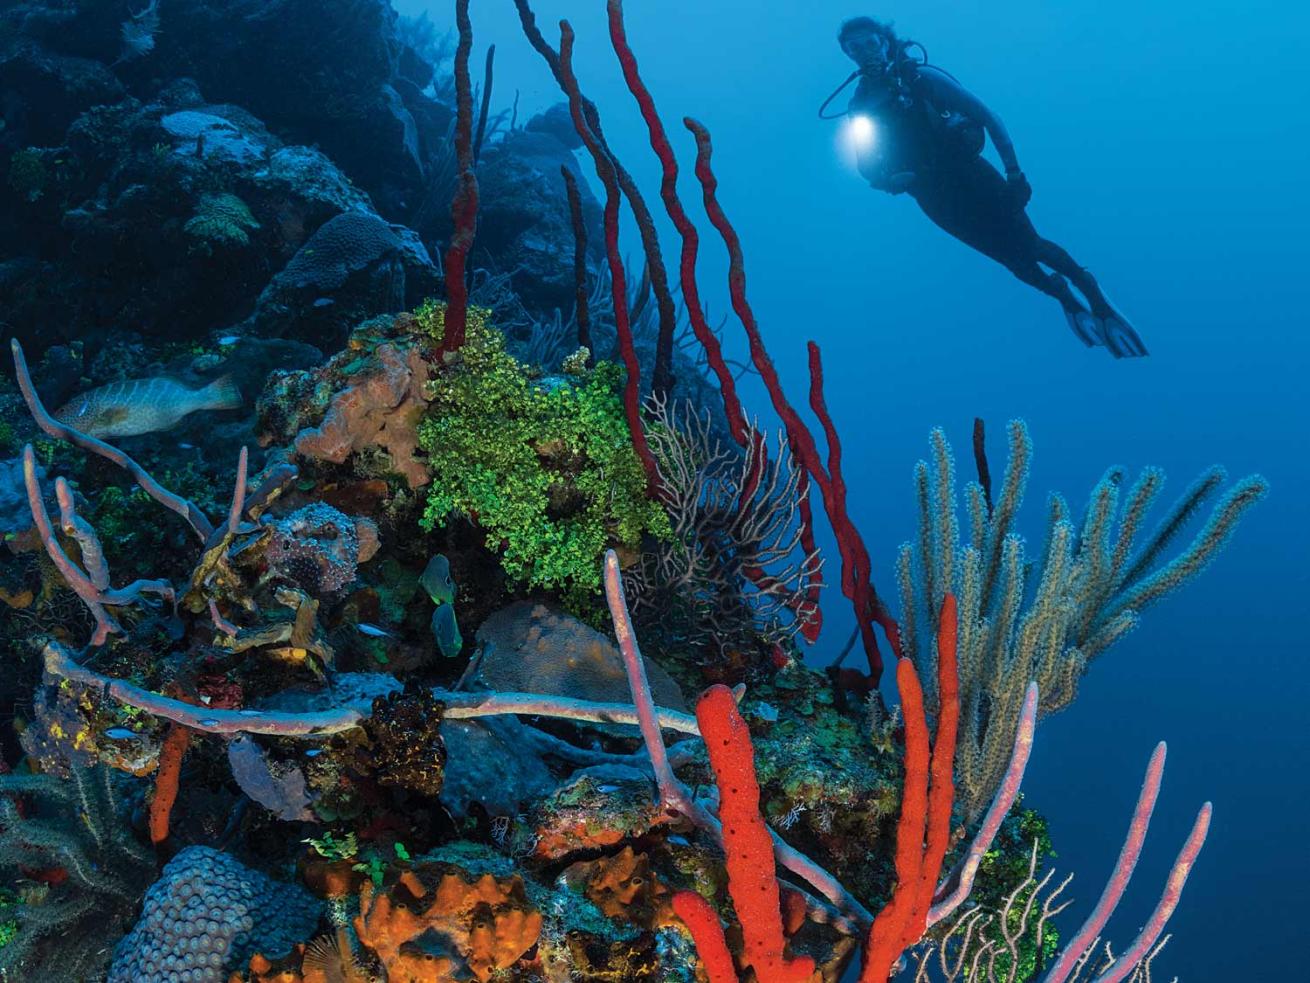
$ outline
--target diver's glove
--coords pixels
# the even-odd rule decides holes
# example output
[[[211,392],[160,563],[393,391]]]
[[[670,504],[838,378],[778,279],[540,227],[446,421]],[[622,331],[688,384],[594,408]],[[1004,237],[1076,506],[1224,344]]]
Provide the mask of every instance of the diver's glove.
[[[883,178],[874,186],[892,195],[898,195],[906,192],[912,187],[917,178],[917,173],[910,171],[900,171]]]
[[[1011,171],[1007,170],[1006,179],[1007,191],[1016,209],[1024,209],[1032,198],[1032,188],[1023,172],[1019,168]]]

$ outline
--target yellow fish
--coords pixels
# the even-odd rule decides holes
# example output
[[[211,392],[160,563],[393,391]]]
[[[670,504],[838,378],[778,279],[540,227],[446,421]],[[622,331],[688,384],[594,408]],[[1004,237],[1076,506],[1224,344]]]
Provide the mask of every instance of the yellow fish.
[[[99,438],[132,436],[169,429],[190,413],[202,410],[223,410],[239,408],[244,404],[240,392],[230,376],[224,376],[199,389],[191,389],[170,376],[117,382],[80,394],[53,413],[56,419],[86,434]]]

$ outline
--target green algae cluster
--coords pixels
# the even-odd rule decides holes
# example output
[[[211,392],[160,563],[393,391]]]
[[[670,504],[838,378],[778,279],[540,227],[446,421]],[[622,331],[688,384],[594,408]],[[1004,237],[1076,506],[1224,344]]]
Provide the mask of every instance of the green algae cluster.
[[[0,888],[0,949],[12,942],[19,932],[19,925],[17,911],[20,901],[17,895],[7,889]]]
[[[138,487],[122,483],[94,487],[88,482],[85,489],[90,502],[87,517],[98,534],[111,570],[118,576],[151,578],[160,576],[185,577],[189,572],[189,555],[173,547],[177,526],[157,520],[152,511],[159,507]],[[218,514],[227,504],[219,499],[223,492],[192,461],[172,467],[164,467],[154,472],[165,487],[195,503],[208,515]]]
[[[429,414],[419,429],[419,440],[434,478],[421,522],[427,529],[443,526],[453,514],[476,521],[511,579],[527,587],[559,591],[572,606],[585,606],[599,591],[602,553],[608,548],[635,551],[645,535],[668,535],[668,519],[660,506],[646,496],[646,478],[633,447],[619,396],[623,370],[606,362],[580,377],[541,379],[505,351],[502,336],[486,324],[485,312],[470,312],[466,341],[455,359],[428,384]],[[444,306],[429,302],[415,312],[420,329],[437,339],[444,328]]]

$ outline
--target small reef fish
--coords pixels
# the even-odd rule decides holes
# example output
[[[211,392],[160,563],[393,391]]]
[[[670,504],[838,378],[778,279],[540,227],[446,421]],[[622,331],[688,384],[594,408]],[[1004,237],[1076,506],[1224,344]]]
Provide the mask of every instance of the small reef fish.
[[[190,389],[173,378],[162,376],[149,379],[131,380],[110,384],[76,396],[53,414],[57,420],[96,438],[133,436],[169,429],[188,414],[202,410],[223,410],[240,408],[243,403],[240,391],[230,377],[224,376],[199,389]]]
[[[392,637],[392,633],[378,626],[368,623],[359,623],[355,626],[359,632],[365,636],[378,638],[383,637]]]
[[[457,622],[453,606],[449,604],[439,604],[434,610],[430,623],[431,628],[439,650],[444,658],[456,658],[462,649],[462,638]]]
[[[420,583],[429,595],[435,604],[453,604],[457,589],[452,577],[449,560],[442,554],[436,554],[429,561],[420,579]]]
[[[129,729],[121,727],[114,727],[105,731],[105,736],[112,740],[127,740],[139,738],[139,734]]]

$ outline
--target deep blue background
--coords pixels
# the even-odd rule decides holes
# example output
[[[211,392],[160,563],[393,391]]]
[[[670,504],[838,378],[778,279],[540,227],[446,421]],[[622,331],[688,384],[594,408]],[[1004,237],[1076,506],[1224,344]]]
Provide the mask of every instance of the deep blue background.
[[[1261,471],[1274,488],[1201,580],[1146,613],[1143,627],[1093,665],[1074,708],[1042,723],[1025,787],[1031,803],[1049,815],[1062,869],[1076,871],[1077,918],[1093,904],[1118,848],[1151,746],[1163,737],[1171,743],[1164,788],[1136,881],[1110,932],[1121,947],[1137,932],[1200,802],[1215,801],[1213,832],[1170,928],[1176,937],[1158,965],[1158,979],[1282,981],[1304,974],[1303,898],[1310,860],[1301,831],[1306,824],[1307,592],[1306,285],[1310,137],[1306,132],[1308,8],[1265,0],[1236,5],[1110,0],[887,3],[872,11],[850,4],[661,1],[629,4],[627,25],[646,80],[689,168],[692,144],[676,121],[690,112],[713,130],[722,200],[745,242],[750,295],[771,350],[798,404],[804,400],[804,340],[822,343],[831,409],[844,438],[853,514],[874,556],[876,583],[890,595],[895,548],[915,530],[910,475],[932,425],[945,426],[967,475],[969,426],[976,414],[991,424],[993,467],[1001,467],[1003,421],[1025,417],[1037,448],[1022,529],[1039,541],[1046,492],[1059,489],[1077,507],[1108,464],[1164,466],[1176,494],[1207,464],[1224,463],[1234,476]],[[1153,357],[1120,364],[1075,342],[1055,305],[928,224],[911,201],[872,193],[840,160],[833,125],[815,120],[816,104],[851,70],[833,41],[840,19],[861,12],[890,17],[1004,118],[1035,191],[1030,212],[1042,233],[1064,244],[1135,320]],[[577,68],[586,92],[599,103],[610,141],[657,206],[658,171],[607,39],[602,1],[536,4],[549,38],[563,13],[578,30]],[[496,106],[521,93],[521,118],[557,99],[552,79],[521,36],[510,1],[473,3],[477,66],[487,42],[497,43]],[[716,312],[727,311],[720,243],[705,237],[702,290]],[[849,630],[849,609],[833,589],[816,661],[830,656]],[[400,10],[452,23],[450,6],[397,0]],[[681,184],[693,217],[702,216],[689,173]],[[752,407],[767,414],[764,393],[747,390]]]

